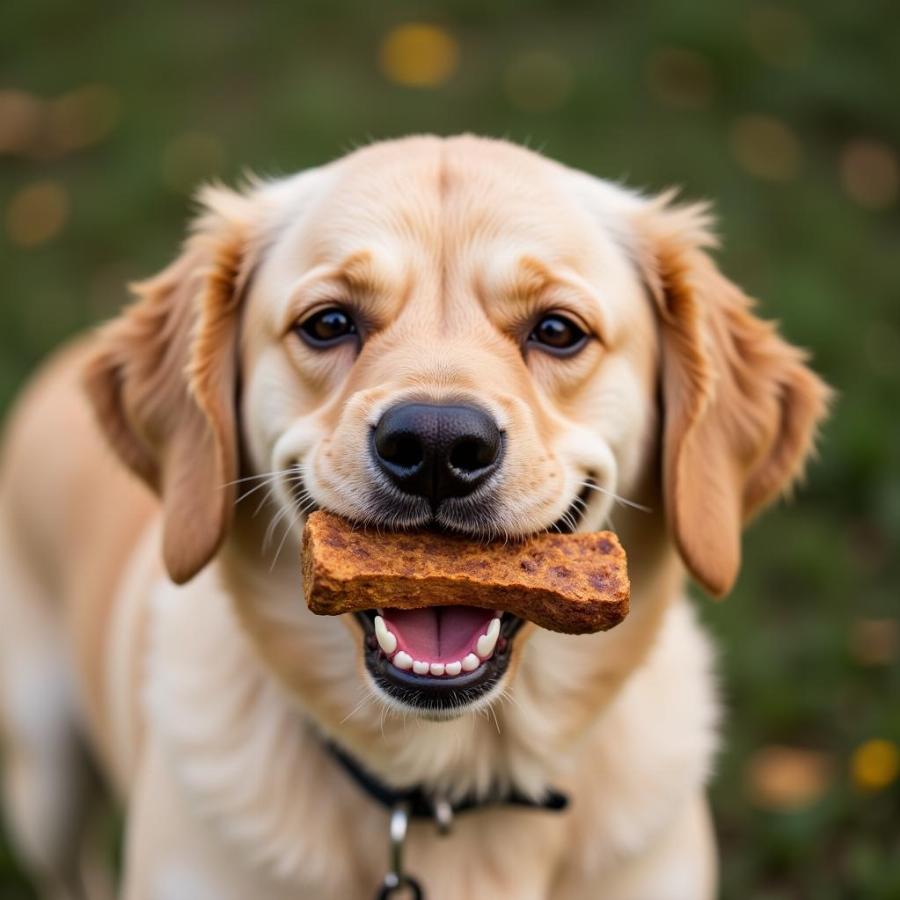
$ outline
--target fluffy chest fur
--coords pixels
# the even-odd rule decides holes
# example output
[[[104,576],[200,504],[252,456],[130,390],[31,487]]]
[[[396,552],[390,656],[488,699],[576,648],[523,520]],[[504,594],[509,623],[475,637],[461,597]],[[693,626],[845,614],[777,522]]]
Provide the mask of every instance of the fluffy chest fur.
[[[708,645],[684,600],[667,608],[658,635],[644,663],[584,733],[568,742],[568,752],[560,752],[557,730],[564,724],[549,695],[543,698],[522,678],[494,715],[475,715],[448,722],[383,720],[382,739],[392,751],[361,757],[384,777],[445,786],[449,770],[457,790],[479,789],[511,778],[529,791],[551,783],[571,794],[572,809],[562,815],[528,810],[494,810],[461,815],[449,837],[439,837],[429,823],[415,823],[408,842],[408,867],[427,884],[432,896],[591,896],[590,885],[605,872],[645,852],[700,789],[709,770],[715,743],[716,706],[710,683]],[[323,749],[322,736],[303,709],[258,656],[213,569],[186,589],[162,585],[152,594],[152,634],[147,675],[150,727],[158,732],[184,796],[220,841],[274,883],[325,898],[363,895],[383,877],[387,860],[387,813],[364,796]],[[564,669],[564,658],[548,632],[534,636],[531,652],[543,654]],[[603,653],[603,637],[587,638]],[[344,730],[359,712],[350,707]]]

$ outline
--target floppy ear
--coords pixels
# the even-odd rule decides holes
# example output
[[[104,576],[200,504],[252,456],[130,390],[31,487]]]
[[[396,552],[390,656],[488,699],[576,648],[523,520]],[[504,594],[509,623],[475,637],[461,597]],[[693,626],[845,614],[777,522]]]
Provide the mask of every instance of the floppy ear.
[[[249,198],[221,188],[206,188],[199,196],[205,211],[198,217],[179,257],[157,276],[130,287],[138,300],[98,332],[96,349],[85,369],[85,385],[102,431],[125,464],[160,495],[163,509],[163,558],[173,582],[184,583],[196,574],[218,550],[231,517],[237,468],[236,400],[238,311],[241,290],[251,264],[247,251],[253,203]]]
[[[657,303],[661,326],[661,395],[663,411],[662,477],[667,518],[679,552],[694,577],[713,595],[724,596],[732,588],[740,567],[742,525],[750,518],[798,478],[812,449],[817,426],[827,410],[830,389],[806,366],[806,353],[781,339],[774,323],[762,320],[753,314],[753,301],[721,274],[703,248],[714,244],[705,207],[672,207],[667,194],[646,208],[638,225],[643,242],[641,254],[645,277]]]

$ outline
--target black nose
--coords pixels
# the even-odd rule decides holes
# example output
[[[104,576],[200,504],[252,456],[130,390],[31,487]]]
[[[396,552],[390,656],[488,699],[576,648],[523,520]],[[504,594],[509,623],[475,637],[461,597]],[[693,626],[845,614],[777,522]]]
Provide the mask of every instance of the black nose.
[[[408,403],[395,406],[385,412],[373,432],[373,455],[380,468],[400,490],[429,500],[434,509],[444,498],[465,496],[484,483],[498,467],[503,443],[499,427],[491,416],[474,406]]]

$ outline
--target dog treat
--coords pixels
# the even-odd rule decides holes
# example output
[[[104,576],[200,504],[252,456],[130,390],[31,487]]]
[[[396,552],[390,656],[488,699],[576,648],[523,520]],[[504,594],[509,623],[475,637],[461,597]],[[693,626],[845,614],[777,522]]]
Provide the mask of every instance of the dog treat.
[[[307,604],[315,614],[330,615],[381,608],[411,609],[442,605],[459,605],[507,611],[553,631],[578,634],[610,629],[627,615],[630,589],[625,553],[613,532],[564,534],[545,533],[515,542],[481,543],[465,536],[428,532],[366,530],[328,512],[316,511],[309,516],[303,536],[303,572]]]

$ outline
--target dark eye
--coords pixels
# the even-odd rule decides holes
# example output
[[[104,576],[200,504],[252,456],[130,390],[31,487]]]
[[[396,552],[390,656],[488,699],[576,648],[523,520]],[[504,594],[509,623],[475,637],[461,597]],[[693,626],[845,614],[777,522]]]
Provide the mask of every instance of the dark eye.
[[[528,343],[560,355],[566,355],[576,352],[587,342],[587,335],[585,331],[569,318],[560,314],[548,314],[540,319],[529,336]]]
[[[314,347],[323,348],[332,346],[349,338],[355,338],[357,334],[357,327],[350,315],[344,310],[338,307],[329,307],[313,314],[299,324],[296,329],[301,338]]]

